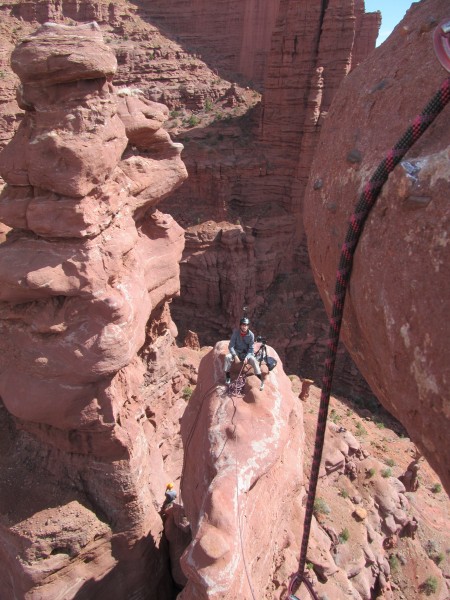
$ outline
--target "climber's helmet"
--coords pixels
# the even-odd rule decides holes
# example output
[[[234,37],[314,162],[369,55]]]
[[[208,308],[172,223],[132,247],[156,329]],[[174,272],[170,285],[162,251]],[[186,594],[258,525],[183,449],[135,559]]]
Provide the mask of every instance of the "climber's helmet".
[[[240,320],[240,329],[243,330],[248,329],[250,322],[250,320],[246,317],[242,317]]]
[[[170,483],[167,484],[166,489],[169,490],[173,489],[174,485],[171,481]]]

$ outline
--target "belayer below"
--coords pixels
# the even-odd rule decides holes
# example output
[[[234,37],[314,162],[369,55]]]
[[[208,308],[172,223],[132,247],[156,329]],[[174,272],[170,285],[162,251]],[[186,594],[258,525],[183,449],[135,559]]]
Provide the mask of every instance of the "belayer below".
[[[172,505],[177,496],[177,492],[173,489],[175,485],[171,482],[167,484],[165,492],[165,499],[163,504],[161,508],[161,511],[163,511]]]

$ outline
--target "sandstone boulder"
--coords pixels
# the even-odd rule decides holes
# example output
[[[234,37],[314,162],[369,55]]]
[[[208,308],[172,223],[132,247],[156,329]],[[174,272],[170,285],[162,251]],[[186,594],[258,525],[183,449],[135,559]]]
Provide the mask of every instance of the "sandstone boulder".
[[[198,384],[182,419],[182,433],[185,455],[182,484],[182,495],[187,516],[192,525],[193,540],[182,558],[182,567],[189,580],[180,597],[184,600],[214,598],[252,598],[252,592],[265,590],[276,599],[286,587],[286,579],[280,588],[274,590],[272,582],[280,564],[289,561],[294,565],[298,546],[287,542],[286,536],[296,520],[301,517],[302,474],[299,456],[302,437],[301,405],[292,393],[290,383],[280,364],[267,376],[264,391],[259,391],[259,380],[251,375],[247,378],[243,396],[230,396],[224,383],[223,363],[227,347],[227,342],[219,342],[204,358],[200,364]]]

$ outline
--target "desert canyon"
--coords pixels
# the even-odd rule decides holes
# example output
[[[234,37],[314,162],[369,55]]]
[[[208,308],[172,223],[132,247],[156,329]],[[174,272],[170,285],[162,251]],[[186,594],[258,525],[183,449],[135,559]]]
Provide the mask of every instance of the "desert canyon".
[[[374,169],[448,76],[432,45],[437,26],[450,19],[449,0],[422,0],[413,4],[386,42],[375,48],[382,15],[366,11],[364,0],[118,0],[13,0],[0,7],[0,600],[288,600],[290,580],[298,565],[337,263],[353,206]],[[450,110],[448,105],[391,174],[368,219],[355,255],[346,304],[307,556],[307,577],[319,600],[405,600],[450,598],[449,341]],[[255,334],[264,337],[277,368],[263,366],[264,390],[250,372],[240,395],[225,386],[223,363],[231,333],[245,309]],[[173,482],[178,498],[163,510],[166,483]],[[299,600],[312,598],[303,584],[294,595]]]

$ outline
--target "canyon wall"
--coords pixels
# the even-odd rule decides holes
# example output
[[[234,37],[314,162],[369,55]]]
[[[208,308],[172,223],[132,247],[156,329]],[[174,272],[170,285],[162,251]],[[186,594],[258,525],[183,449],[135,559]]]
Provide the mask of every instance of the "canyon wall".
[[[319,380],[326,351],[324,335],[326,317],[311,274],[302,222],[303,196],[320,131],[337,87],[362,57],[363,48],[373,49],[381,15],[363,13],[364,4],[344,1],[297,3],[284,0],[280,4],[269,55],[261,105],[243,117],[196,129],[186,136],[186,163],[190,178],[171,198],[171,212],[187,231],[187,242],[181,267],[181,297],[173,302],[173,313],[182,333],[187,326],[198,331],[202,343],[212,344],[216,338],[228,335],[244,305],[248,306],[254,329],[267,337],[280,354],[288,370]],[[336,389],[349,395],[364,396],[371,392],[342,348],[336,375]],[[230,223],[235,227],[233,252],[222,249],[221,231],[226,231],[230,240]],[[217,231],[211,247],[205,242],[213,228]],[[216,261],[218,244],[225,259]]]
[[[189,180],[162,208],[188,229],[186,249],[181,266],[181,296],[173,302],[172,313],[183,339],[189,328],[197,330],[201,344],[213,344],[217,339],[228,335],[245,304],[250,307],[254,328],[271,340],[282,356],[288,370],[318,379],[321,375],[324,352],[324,325],[326,318],[311,275],[303,233],[301,211],[303,190],[320,128],[330,99],[338,82],[373,46],[380,14],[365,14],[363,2],[334,2],[322,13],[322,2],[317,1],[301,7],[284,2],[280,6],[273,40],[268,39],[268,72],[262,110],[256,92],[239,88],[219,77],[198,58],[189,55],[180,43],[168,40],[150,23],[146,23],[157,4],[117,2],[112,9],[107,2],[46,2],[12,3],[1,7],[6,21],[14,15],[8,34],[11,39],[20,38],[35,21],[26,20],[51,18],[68,22],[93,17],[99,21],[106,41],[118,60],[115,85],[137,87],[145,97],[169,105],[172,114],[167,126],[184,144]],[[337,391],[361,396],[371,393],[343,349],[336,376]],[[12,94],[16,81],[5,68],[6,98],[0,109],[5,127],[5,142],[17,127],[21,117]],[[217,244],[221,238],[222,223],[226,230],[236,229],[234,236],[237,245],[230,255],[226,249],[216,266]],[[273,4],[258,4],[258,11],[273,10]],[[167,12],[176,6],[176,2],[158,8]],[[216,228],[213,244],[209,250],[207,240]],[[240,3],[240,10],[250,10],[250,3]],[[250,44],[252,39],[250,29],[243,39]],[[232,257],[240,265],[237,270],[230,265]],[[191,15],[186,6],[179,18]],[[246,256],[235,253],[241,245]],[[211,11],[203,6],[203,17]],[[197,21],[189,19],[190,27]],[[282,311],[284,319],[276,317]]]
[[[401,421],[449,489],[450,473],[447,462],[448,448],[449,363],[447,359],[450,333],[447,315],[450,279],[448,239],[449,223],[449,106],[412,148],[390,176],[367,221],[355,256],[344,321],[343,338],[355,361],[385,407]],[[431,0],[411,6],[405,19],[385,44],[344,82],[334,100],[323,129],[310,176],[305,202],[305,224],[314,276],[326,307],[330,311],[340,244],[344,240],[348,222],[357,198],[381,161],[439,88],[447,74],[440,64],[433,48],[433,34],[439,22],[448,17],[448,3],[443,0]]]
[[[171,598],[188,579],[181,598],[252,597],[261,589],[267,598],[281,597],[297,564],[303,493],[302,455],[311,456],[312,438],[305,452],[302,407],[284,369],[319,377],[326,348],[326,319],[310,268],[303,228],[303,196],[306,189],[306,223],[315,276],[327,308],[339,244],[346,220],[345,209],[391,131],[384,106],[417,107],[409,86],[418,54],[425,60],[417,91],[438,83],[438,70],[428,82],[426,73],[433,70],[430,35],[443,10],[443,2],[427,1],[432,18],[417,9],[396,32],[396,43],[376,52],[384,60],[371,64],[375,81],[352,69],[371,51],[380,15],[365,15],[363,2],[281,2],[271,48],[263,103],[242,116],[246,91],[217,78],[198,58],[190,58],[178,42],[166,42],[154,26],[142,22],[143,3],[35,2],[2,4],[3,14],[14,12],[23,40],[13,54],[14,76],[7,72],[1,94],[5,145],[18,132],[0,156],[0,173],[6,183],[0,197],[0,218],[5,231],[0,249],[0,429],[0,538],[0,584],[9,596],[31,599],[68,597]],[[415,241],[429,236],[430,268],[419,277],[406,270],[386,269],[384,218],[365,243],[376,264],[368,274],[357,257],[345,337],[359,366],[391,411],[405,423],[445,481],[446,330],[430,318],[427,332],[420,328],[427,301],[442,320],[440,295],[430,296],[428,273],[432,271],[433,289],[447,290],[444,196],[448,196],[444,128],[441,136],[430,135],[387,185],[384,210],[395,212],[389,198],[400,197],[416,220],[403,230],[395,218],[392,225],[403,235],[408,251],[395,247],[404,265],[417,253],[423,266],[429,257]],[[404,588],[390,587],[390,549],[399,543],[399,556],[414,556],[407,588],[417,593],[417,572],[439,576],[439,600],[448,596],[441,570],[414,540],[414,517],[424,517],[419,536],[433,541],[448,520],[430,510],[430,494],[421,479],[421,498],[409,495],[397,477],[382,474],[389,436],[369,445],[381,448],[378,463],[345,428],[336,425],[335,415],[329,427],[320,483],[333,508],[333,520],[315,519],[308,556],[315,585],[333,597],[370,597],[379,589],[389,598],[400,597]],[[255,330],[268,336],[280,360],[261,394],[250,376],[241,398],[230,395],[223,385],[222,363],[226,342],[207,350],[197,375],[198,352],[174,346],[192,327],[203,343],[225,337],[245,304],[249,305]],[[166,100],[172,109],[186,103],[198,111],[213,99],[231,111],[197,126],[173,125],[184,142],[189,181],[180,157],[181,145],[172,143],[164,128],[178,120],[153,100]],[[342,348],[336,381],[355,395],[368,392]],[[182,501],[161,515],[164,485],[182,476]],[[97,18],[102,28],[47,25],[30,37],[26,31],[47,18],[64,21]],[[319,390],[313,388],[307,414],[317,415]],[[342,523],[349,523],[352,545],[340,541]],[[189,540],[189,519],[194,539],[182,559],[184,574],[176,563]],[[410,300],[411,327],[401,321],[401,309]],[[394,54],[405,67],[405,80],[390,63]],[[379,126],[367,142],[362,139],[374,120]],[[324,132],[308,183],[308,176],[322,127]],[[11,40],[2,48],[5,64],[14,45]],[[424,302],[407,292],[410,280]],[[18,106],[10,94],[19,80]],[[394,361],[382,363],[375,346]],[[339,207],[335,203],[335,189],[343,186]],[[365,90],[354,117],[345,107],[356,105]],[[347,78],[342,96],[335,90]],[[183,464],[179,426],[186,456]],[[113,74],[123,88],[112,87]]]
[[[0,588],[7,597],[38,598],[91,598],[94,590],[114,599],[127,596],[171,598],[172,582],[167,571],[159,509],[171,462],[163,463],[165,433],[157,432],[151,407],[159,393],[165,398],[160,407],[171,421],[180,416],[184,402],[177,404],[172,389],[178,376],[171,350],[177,332],[166,305],[179,289],[179,262],[184,243],[183,231],[170,216],[159,212],[154,205],[184,181],[187,173],[179,155],[183,146],[173,143],[162,127],[169,109],[125,91],[119,97],[111,83],[117,64],[96,23],[71,27],[49,23],[22,41],[12,53],[12,67],[20,79],[19,102],[25,113],[16,134],[0,155],[0,171],[6,183],[0,197],[0,220],[12,229],[0,247],[0,356],[0,382],[2,433],[1,544]]]
[[[247,81],[251,81],[253,86],[260,89],[263,82],[273,28],[277,17],[280,0],[229,0],[218,5],[207,0],[175,0],[170,3],[158,0],[151,1],[141,0],[136,3],[142,18],[156,24],[169,36],[175,36],[185,48],[194,53],[199,53],[210,66],[225,78],[243,78]]]
[[[15,44],[41,24],[50,21],[73,25],[77,22],[96,21],[102,30],[105,41],[116,56],[118,66],[115,76],[115,87],[131,85],[141,90],[146,98],[163,103],[172,108],[183,112],[197,110],[216,101],[227,101],[228,94],[234,94],[230,82],[221,79],[202,61],[191,54],[176,42],[167,38],[153,25],[142,20],[137,14],[137,7],[125,0],[111,3],[106,0],[75,2],[68,0],[41,0],[37,2],[10,2],[0,4],[0,29],[2,33],[0,40],[0,75],[2,82],[0,93],[0,148],[4,147],[11,138],[20,121],[22,114],[15,99],[15,91],[19,81],[10,67],[10,55]]]

